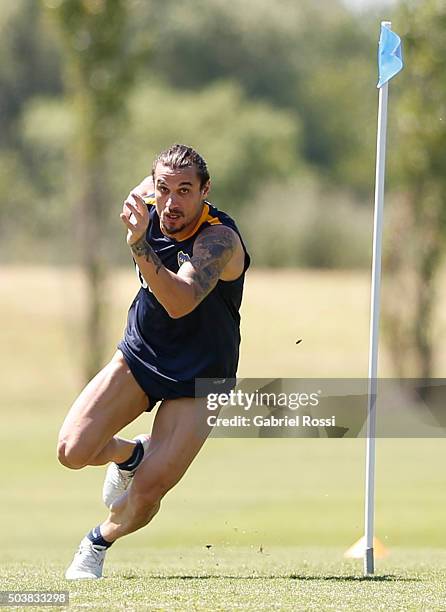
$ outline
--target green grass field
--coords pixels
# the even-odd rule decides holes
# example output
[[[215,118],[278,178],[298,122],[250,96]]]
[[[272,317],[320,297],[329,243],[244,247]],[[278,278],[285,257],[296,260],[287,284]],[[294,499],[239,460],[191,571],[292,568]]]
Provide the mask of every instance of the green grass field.
[[[210,439],[181,483],[164,500],[162,510],[149,527],[117,543],[109,552],[105,570],[106,580],[90,583],[67,583],[62,576],[82,535],[106,516],[100,497],[104,468],[68,471],[55,462],[55,445],[59,426],[81,383],[77,361],[82,348],[78,341],[83,293],[80,277],[74,272],[39,269],[0,268],[3,296],[0,311],[3,324],[1,458],[4,471],[1,513],[0,589],[69,589],[72,609],[131,610],[446,610],[446,585],[444,440],[440,439],[377,440],[376,534],[389,550],[389,557],[378,561],[376,579],[362,580],[362,562],[343,559],[344,550],[363,534],[364,440],[302,439]],[[251,273],[244,305],[244,337],[240,373],[244,376],[366,376],[367,363],[368,295],[367,276],[359,273]],[[109,298],[111,309],[109,349],[110,355],[124,325],[126,307],[136,287],[132,272],[119,272],[112,280]],[[126,431],[131,435],[150,428],[151,417],[144,415]],[[384,353],[381,367],[389,367]]]

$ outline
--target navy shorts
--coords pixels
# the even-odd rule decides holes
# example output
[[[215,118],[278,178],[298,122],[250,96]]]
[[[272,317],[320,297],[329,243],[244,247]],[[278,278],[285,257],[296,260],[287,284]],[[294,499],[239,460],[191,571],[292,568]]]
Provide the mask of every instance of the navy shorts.
[[[151,376],[147,369],[132,353],[126,345],[123,339],[117,347],[122,353],[128,366],[136,381],[146,394],[149,401],[149,405],[146,412],[150,412],[160,401],[171,399],[178,399],[182,397],[194,397],[194,392],[195,382],[186,383],[186,389],[184,383],[176,384],[164,384],[155,378],[155,375]]]
[[[236,386],[236,378],[200,378],[188,381],[187,380],[177,381],[152,371],[148,365],[139,357],[133,352],[124,339],[117,346],[122,353],[129,368],[138,384],[146,394],[149,399],[149,408],[145,411],[150,412],[160,401],[167,400],[177,399],[185,397],[193,398],[200,397],[205,397],[210,393],[227,393]]]

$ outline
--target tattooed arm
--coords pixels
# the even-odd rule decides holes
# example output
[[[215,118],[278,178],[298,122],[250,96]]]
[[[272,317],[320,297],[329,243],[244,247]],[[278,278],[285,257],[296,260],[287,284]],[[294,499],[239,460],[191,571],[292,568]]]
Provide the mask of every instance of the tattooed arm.
[[[188,282],[193,290],[195,301],[195,306],[203,300],[215,287],[219,279],[226,280],[232,280],[242,274],[244,261],[244,251],[238,236],[231,228],[222,225],[206,228],[195,241],[191,262],[185,262],[177,273]]]
[[[161,260],[155,252],[148,243],[145,236],[143,236],[136,242],[129,245],[135,260],[138,260],[138,258],[143,258],[148,263],[153,264],[157,275],[163,266]]]
[[[143,237],[131,246],[132,253],[144,278],[148,283],[155,296],[172,318],[179,318],[191,312],[213,289],[220,278],[224,280],[232,280],[238,277],[243,272],[244,252],[239,237],[232,229],[222,225],[206,228],[195,241],[192,259],[183,264],[176,275],[163,266],[157,255]]]

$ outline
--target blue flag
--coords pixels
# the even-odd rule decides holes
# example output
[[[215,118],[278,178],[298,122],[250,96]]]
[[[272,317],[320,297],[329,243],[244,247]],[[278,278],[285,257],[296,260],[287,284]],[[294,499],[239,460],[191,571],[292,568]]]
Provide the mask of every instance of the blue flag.
[[[399,36],[388,27],[384,25],[381,25],[381,32],[378,53],[378,58],[379,80],[377,86],[379,88],[381,87],[399,72],[400,72],[403,67],[401,40]]]

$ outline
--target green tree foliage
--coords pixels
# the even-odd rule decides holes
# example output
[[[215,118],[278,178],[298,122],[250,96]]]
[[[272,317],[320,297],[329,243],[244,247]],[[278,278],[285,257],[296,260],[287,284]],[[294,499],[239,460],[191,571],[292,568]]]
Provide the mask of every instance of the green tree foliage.
[[[48,222],[45,212],[45,200],[56,195],[49,196],[50,186],[41,182],[41,175],[47,171],[42,168],[42,160],[33,159],[27,143],[22,138],[22,122],[28,101],[37,95],[62,95],[62,87],[59,69],[59,54],[54,52],[55,41],[51,31],[43,22],[39,5],[32,0],[18,0],[0,3],[0,188],[2,195],[0,202],[0,235],[1,254],[3,261],[17,257],[17,253],[26,254],[31,260],[34,249],[25,248],[25,244],[36,246],[35,237],[48,238]],[[44,260],[46,254],[42,248],[42,239],[38,251]]]
[[[446,21],[446,4],[434,0],[406,2],[398,15],[399,30],[403,36],[406,68],[395,88],[399,98],[392,121],[398,136],[394,142],[398,154],[393,157],[392,164],[398,181],[399,195],[393,202],[391,233],[387,254],[386,269],[390,279],[387,287],[386,320],[387,334],[398,374],[402,376],[421,376],[427,378],[435,374],[435,305],[437,280],[446,245],[446,175],[444,171],[444,152],[446,144],[446,86],[444,76],[446,68],[446,40],[444,36]]]
[[[249,0],[229,5],[221,0],[192,0],[183,4],[169,0],[129,0],[124,3],[101,0],[41,0],[46,18],[51,15],[63,34],[56,39],[49,19],[41,19],[36,2],[20,0],[11,9],[0,5],[0,24],[8,24],[0,44],[9,64],[17,64],[21,80],[39,84],[41,88],[21,85],[19,100],[5,86],[4,123],[11,126],[15,141],[11,150],[0,150],[28,180],[26,209],[36,230],[31,238],[58,253],[58,261],[72,259],[74,254],[58,247],[65,242],[59,225],[73,225],[74,206],[87,201],[79,189],[87,190],[88,181],[80,178],[77,158],[103,160],[88,164],[91,175],[102,176],[100,187],[103,192],[94,213],[86,203],[86,214],[98,214],[104,235],[120,231],[116,213],[127,189],[149,170],[152,155],[160,148],[181,139],[198,147],[207,156],[214,178],[213,199],[233,212],[247,206],[272,207],[261,195],[270,181],[307,175],[309,166],[329,208],[330,193],[345,193],[346,199],[370,199],[376,114],[375,67],[375,24],[371,29],[363,15],[360,22],[337,1],[326,5],[322,11],[308,0],[299,3],[283,0],[278,8],[265,0]],[[22,37],[38,45],[25,61],[18,49]],[[5,214],[14,197],[5,172],[6,200],[0,206],[0,215]],[[111,247],[112,257],[125,258],[125,246],[115,240]],[[13,238],[8,246],[4,241],[3,259],[14,256]],[[67,105],[61,98],[61,67],[69,101]],[[0,59],[0,79],[3,71],[13,74]],[[78,241],[80,257],[89,251]],[[322,221],[326,216],[323,205],[317,207]],[[315,265],[312,256],[303,265]],[[103,248],[110,252],[109,242]]]
[[[360,21],[352,15],[337,1],[325,3],[323,8],[311,1],[281,0],[280,5],[264,0],[246,0],[236,3],[228,3],[223,0],[197,0],[180,4],[172,0],[155,2],[151,22],[155,32],[154,69],[176,87],[194,89],[223,78],[236,80],[250,98],[264,100],[291,113],[302,127],[298,148],[319,173],[355,190],[361,195],[368,194],[373,182],[370,165],[373,161],[373,146],[376,121],[376,50],[377,32],[376,21],[372,22],[365,17]]]
[[[295,153],[299,139],[299,126],[290,114],[276,110],[266,103],[249,101],[239,86],[232,82],[220,82],[198,91],[183,91],[169,87],[153,80],[134,90],[129,99],[129,111],[132,121],[114,142],[112,158],[113,168],[113,178],[117,189],[119,185],[127,184],[129,175],[135,183],[142,175],[150,172],[152,161],[157,153],[174,142],[184,142],[197,148],[208,161],[213,179],[212,198],[224,209],[234,213],[252,197],[260,184],[276,177],[286,177],[298,170],[303,160]]]
[[[60,55],[54,52],[54,38],[50,29],[42,22],[40,5],[32,0],[16,0],[12,2],[2,2],[0,8],[0,128],[2,149],[7,145],[20,148],[20,141],[17,137],[17,124],[26,101],[34,95],[44,93],[61,94],[62,88],[60,76]]]
[[[272,182],[258,191],[255,198],[240,212],[239,219],[253,259],[258,266],[277,267],[354,268],[367,266],[370,261],[370,229],[372,224],[371,209],[359,208],[349,192],[329,190],[309,174],[298,179]]]

